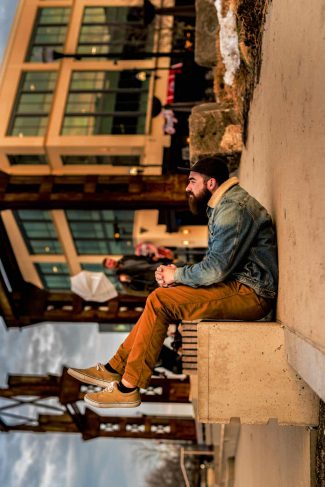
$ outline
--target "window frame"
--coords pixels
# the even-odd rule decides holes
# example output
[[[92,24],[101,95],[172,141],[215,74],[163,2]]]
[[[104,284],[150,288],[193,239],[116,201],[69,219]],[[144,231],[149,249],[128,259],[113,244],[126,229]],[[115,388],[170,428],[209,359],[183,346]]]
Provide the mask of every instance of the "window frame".
[[[37,9],[32,32],[29,43],[25,58],[25,63],[42,63],[46,61],[43,57],[46,54],[42,53],[42,60],[32,59],[33,51],[34,47],[53,48],[53,50],[58,48],[63,50],[66,42],[68,29],[71,17],[72,11],[71,7],[67,6],[39,6]],[[63,34],[64,38],[63,42],[47,43],[42,43],[38,45],[35,41],[38,34],[38,29],[44,27],[61,27],[65,28],[65,32]],[[50,9],[64,9],[68,11],[67,19],[66,23],[40,23],[43,11]]]
[[[98,70],[94,69],[80,70],[76,69],[71,72],[70,83],[65,106],[65,111],[62,122],[61,129],[61,136],[71,136],[132,135],[145,135],[147,131],[147,121],[150,98],[150,88],[152,77],[150,73],[144,81],[137,78],[134,69],[112,70]],[[114,105],[128,103],[123,100],[123,95],[139,94],[141,96],[134,100],[134,103],[138,104],[138,110],[126,110],[116,109],[109,111],[97,111],[93,102],[94,110],[87,110],[81,106],[79,111],[69,111],[69,100],[72,100],[74,95],[88,94],[93,96],[93,100],[90,99],[89,105],[94,101],[96,96],[101,95],[107,93],[111,94],[116,96],[111,101]],[[96,83],[110,83],[116,81],[116,88],[97,87]],[[130,119],[136,119],[136,123],[129,125],[119,123],[119,117],[127,122]],[[79,87],[74,87],[74,83],[83,83],[90,85],[93,81],[93,86],[83,88]],[[98,124],[101,122],[105,123],[105,121],[111,125],[110,130],[105,130]],[[127,88],[122,85],[130,81],[136,85]],[[106,100],[102,98],[101,102],[102,104],[111,102],[108,97]],[[86,74],[93,75],[93,79],[85,77],[81,77]],[[104,75],[101,80],[95,78],[98,74]],[[114,80],[115,74],[119,74],[119,77]],[[125,130],[126,127],[131,127],[131,130]],[[126,77],[134,75],[134,79]],[[71,123],[75,120],[79,125]],[[145,110],[140,109],[145,104]],[[112,74],[112,80],[108,77]],[[137,88],[136,83],[140,83]],[[120,125],[120,132],[118,129],[119,124]],[[79,81],[76,77],[80,76]],[[123,124],[124,130],[121,129]],[[71,122],[68,124],[69,118]],[[119,95],[122,96],[119,100]]]
[[[43,137],[46,133],[53,103],[54,94],[58,77],[58,71],[51,69],[47,70],[26,70],[22,71],[20,77],[13,107],[11,113],[9,122],[6,133],[9,137],[19,137],[22,132],[22,137]],[[35,94],[39,94],[37,93],[51,95],[48,111],[44,112],[32,112],[18,113],[22,95]],[[31,74],[50,74],[48,82],[49,84],[53,82],[53,89],[40,89],[36,91],[34,90],[27,91],[24,86],[27,81],[27,76]],[[22,131],[17,134],[12,132],[16,129],[15,125],[18,118],[27,119],[37,118],[44,119],[45,121],[44,127],[39,124],[37,133],[31,134],[24,134]],[[54,75],[52,80],[50,75]]]

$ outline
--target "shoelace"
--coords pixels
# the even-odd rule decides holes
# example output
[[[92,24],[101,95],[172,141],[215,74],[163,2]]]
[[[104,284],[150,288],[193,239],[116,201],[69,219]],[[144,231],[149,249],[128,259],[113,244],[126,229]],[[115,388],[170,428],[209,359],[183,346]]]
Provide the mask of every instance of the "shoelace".
[[[102,390],[102,392],[113,392],[114,390],[114,382],[112,382],[108,384],[107,387]],[[103,370],[104,368],[103,364],[99,363],[96,364],[96,369],[99,370]]]
[[[112,383],[109,383],[105,389],[104,388],[103,392],[110,392],[110,393],[114,391],[114,382],[110,382]]]

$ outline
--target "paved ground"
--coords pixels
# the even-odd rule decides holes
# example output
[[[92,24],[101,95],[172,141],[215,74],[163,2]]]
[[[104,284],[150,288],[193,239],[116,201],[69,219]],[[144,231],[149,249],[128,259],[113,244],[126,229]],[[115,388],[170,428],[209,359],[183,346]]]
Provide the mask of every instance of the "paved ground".
[[[311,446],[310,437],[310,433],[305,427],[286,427],[275,424],[270,424],[265,426],[255,426],[243,425],[241,431],[238,446],[235,469],[235,487],[308,487],[311,485],[310,480],[310,450]]]

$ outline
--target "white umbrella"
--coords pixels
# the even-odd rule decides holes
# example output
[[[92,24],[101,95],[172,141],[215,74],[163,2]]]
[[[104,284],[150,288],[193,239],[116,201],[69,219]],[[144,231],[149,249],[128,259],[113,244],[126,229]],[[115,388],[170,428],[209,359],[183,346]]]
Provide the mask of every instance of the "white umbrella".
[[[104,302],[108,300],[112,299],[118,296],[118,294],[114,286],[106,276],[103,272],[95,272],[83,271],[70,278],[71,282],[71,290],[85,300],[89,301]]]

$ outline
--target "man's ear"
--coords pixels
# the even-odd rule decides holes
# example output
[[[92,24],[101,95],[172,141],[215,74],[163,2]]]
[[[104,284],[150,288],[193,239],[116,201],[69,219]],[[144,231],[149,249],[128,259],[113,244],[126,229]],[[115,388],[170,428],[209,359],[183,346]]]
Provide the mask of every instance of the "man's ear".
[[[216,179],[214,178],[210,178],[207,183],[207,189],[212,192],[216,190],[217,189],[219,185]]]

